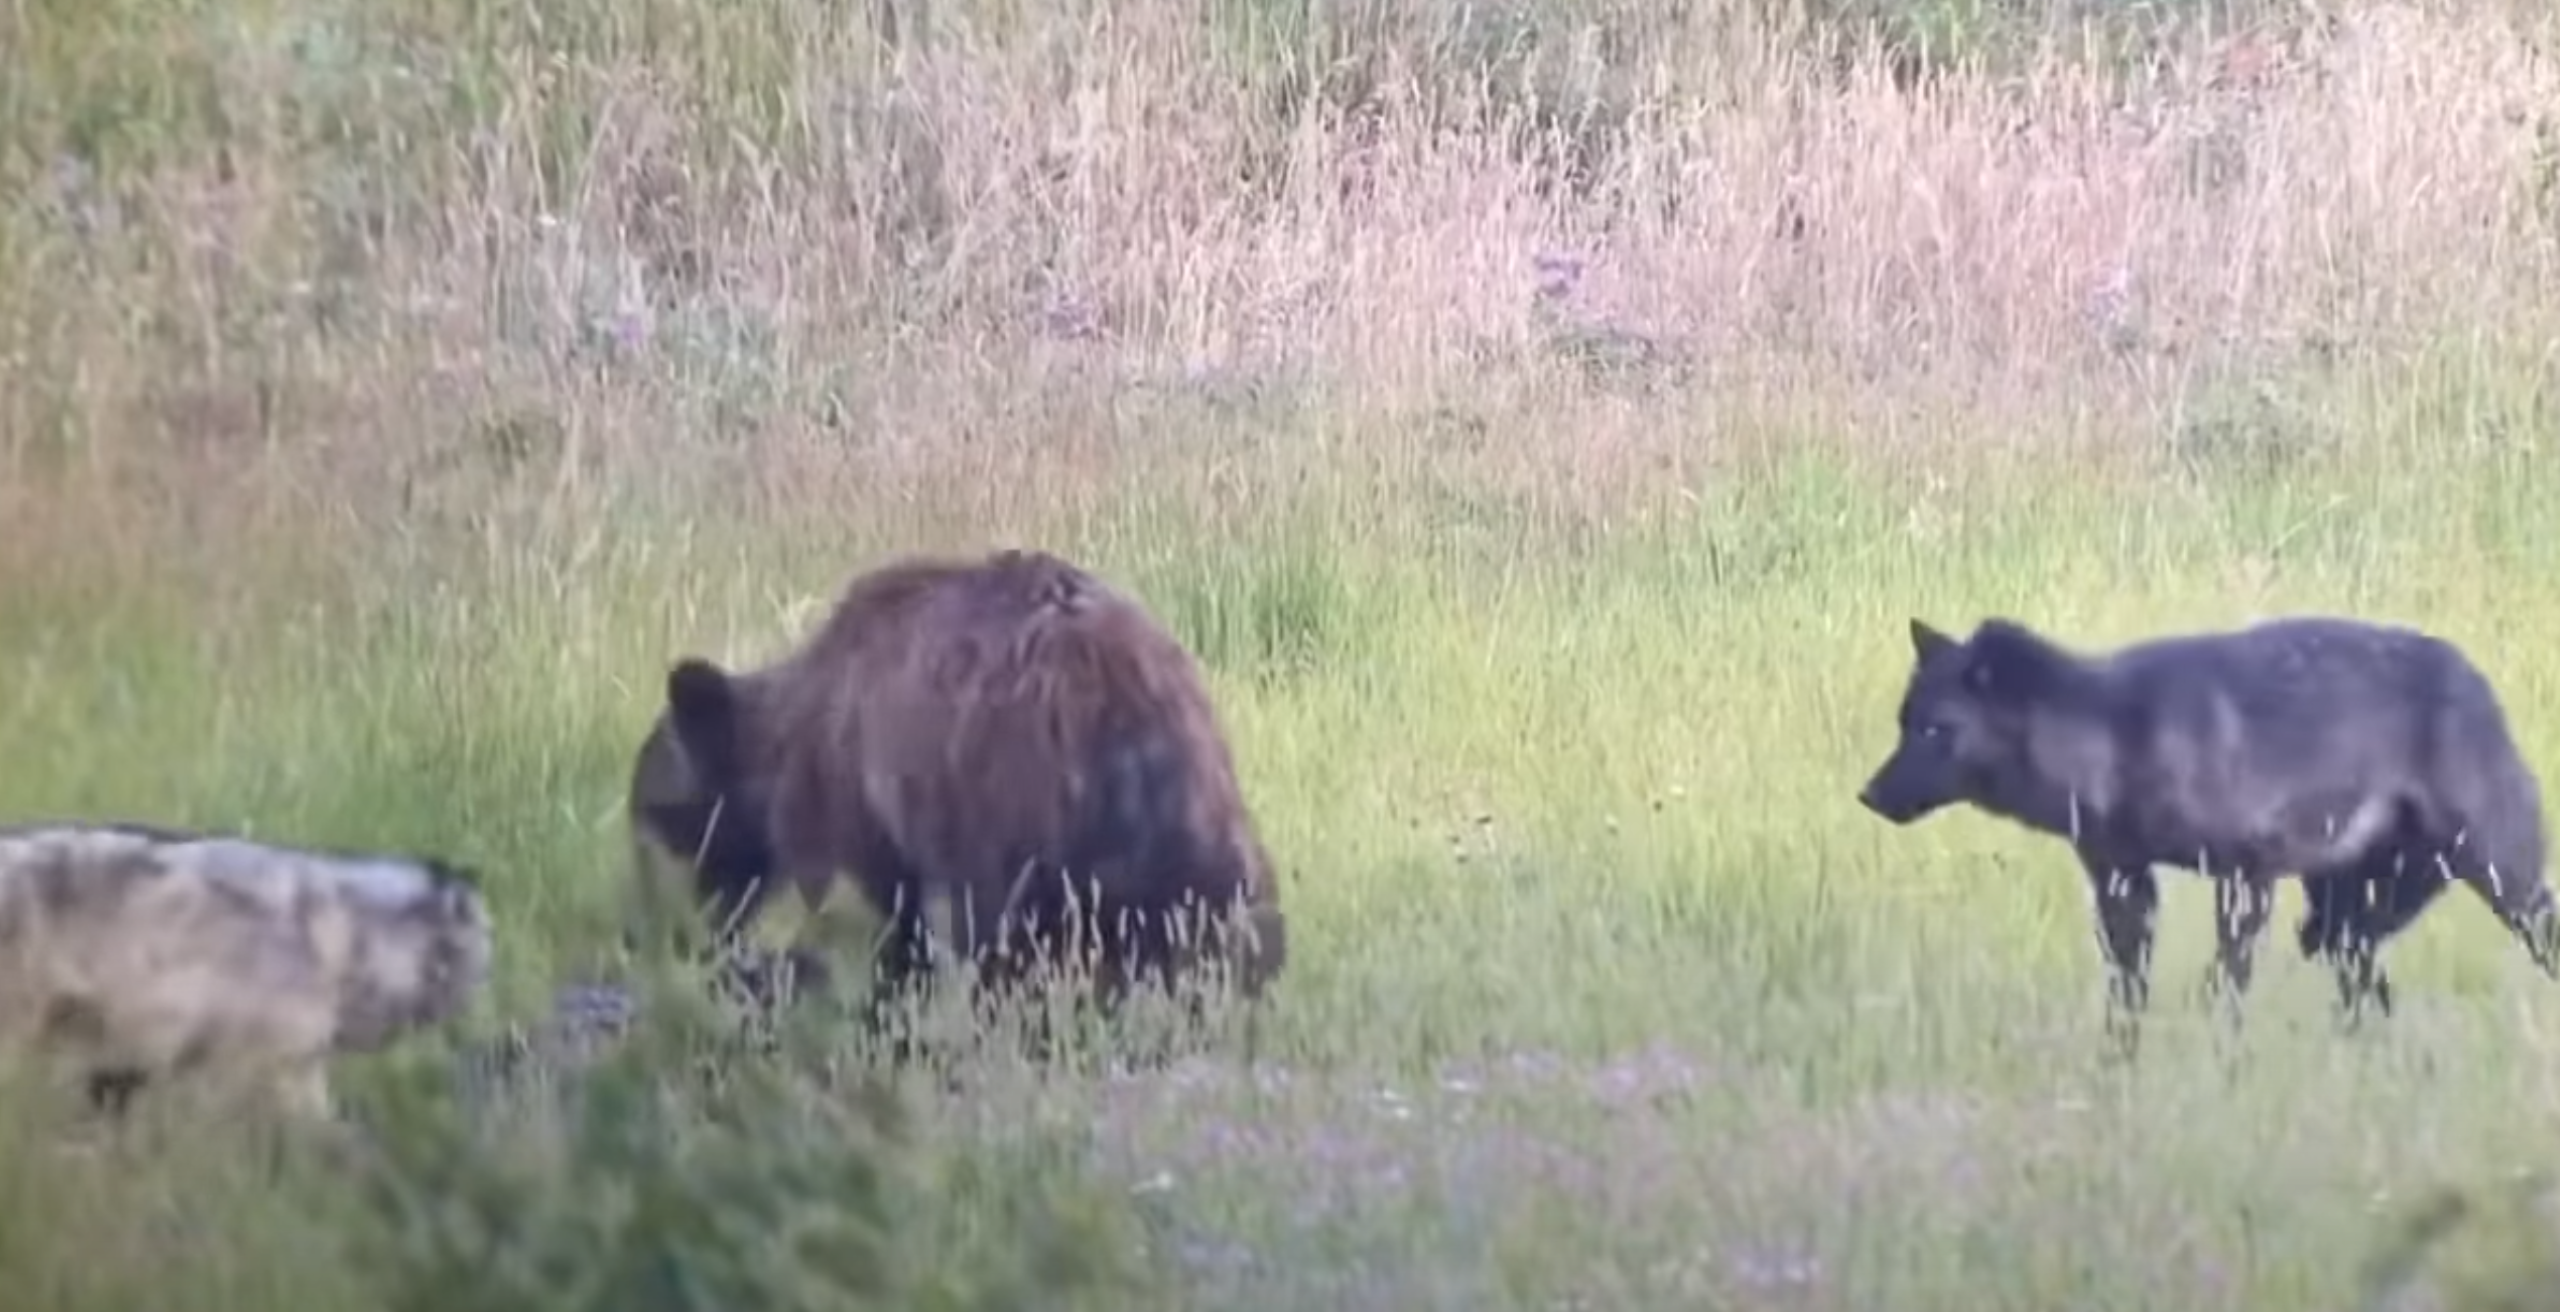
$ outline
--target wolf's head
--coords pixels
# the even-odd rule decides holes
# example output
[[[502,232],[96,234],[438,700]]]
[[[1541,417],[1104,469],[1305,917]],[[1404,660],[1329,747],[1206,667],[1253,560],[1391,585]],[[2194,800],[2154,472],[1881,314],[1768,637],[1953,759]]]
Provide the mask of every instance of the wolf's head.
[[[417,878],[406,895],[390,899],[374,893],[340,898],[338,909],[357,921],[365,949],[350,956],[339,984],[341,1006],[338,1046],[353,1050],[377,1049],[408,1031],[449,1020],[464,1011],[488,982],[493,958],[493,926],[473,871],[440,860],[424,857],[411,867]]]
[[[2041,790],[2028,740],[2035,717],[2063,690],[2071,658],[2019,624],[1999,619],[1984,621],[1970,638],[1959,641],[1914,618],[1909,628],[1915,656],[1898,712],[1899,740],[1859,794],[1859,802],[1894,825],[1910,824],[1951,804],[1965,803],[2012,815]]]

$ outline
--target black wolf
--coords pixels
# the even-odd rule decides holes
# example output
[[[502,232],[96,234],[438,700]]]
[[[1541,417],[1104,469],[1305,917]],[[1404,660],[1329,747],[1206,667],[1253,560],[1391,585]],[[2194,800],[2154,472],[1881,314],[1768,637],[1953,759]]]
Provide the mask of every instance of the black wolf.
[[[2212,877],[2217,891],[2217,973],[2234,1001],[2245,991],[2277,877],[2299,874],[2309,903],[2297,937],[2304,956],[2332,961],[2350,1018],[2370,999],[2387,1015],[2392,997],[2376,951],[2456,878],[2479,893],[2547,975],[2560,977],[2538,780],[2519,754],[2488,680],[2455,645],[2418,631],[2339,618],[2300,616],[2230,632],[2168,637],[2093,656],[2075,655],[2013,620],[1988,618],[1963,642],[1913,619],[1914,663],[1899,710],[1900,742],[1859,794],[1864,806],[1899,826],[1958,802],[2070,840],[2093,887],[2098,934],[2110,970],[2110,1023],[2125,1039],[2148,998],[2148,963],[2158,896],[2153,866],[2183,868]]]

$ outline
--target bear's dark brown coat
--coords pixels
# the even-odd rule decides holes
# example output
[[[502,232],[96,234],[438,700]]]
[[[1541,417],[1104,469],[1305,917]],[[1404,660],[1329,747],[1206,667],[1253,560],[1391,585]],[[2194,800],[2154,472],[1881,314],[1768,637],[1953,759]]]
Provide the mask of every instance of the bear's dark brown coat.
[[[961,947],[989,982],[1011,977],[1025,962],[983,947],[1059,949],[1071,923],[1102,948],[1095,979],[1113,996],[1137,974],[1177,971],[1229,939],[1167,934],[1168,911],[1245,905],[1252,932],[1228,959],[1241,992],[1257,996],[1287,956],[1274,874],[1241,792],[1219,720],[1193,657],[1135,601],[1075,565],[1043,551],[1001,551],[979,560],[906,559],[856,577],[818,633],[773,665],[736,674],[690,656],[669,669],[665,707],[634,768],[632,815],[641,842],[693,860],[695,892],[716,924],[743,928],[776,882],[791,882],[814,909],[840,872],[851,875],[892,929],[878,972],[892,989],[922,965],[926,894],[948,894]],[[999,945],[992,932],[1000,913],[1011,927]]]

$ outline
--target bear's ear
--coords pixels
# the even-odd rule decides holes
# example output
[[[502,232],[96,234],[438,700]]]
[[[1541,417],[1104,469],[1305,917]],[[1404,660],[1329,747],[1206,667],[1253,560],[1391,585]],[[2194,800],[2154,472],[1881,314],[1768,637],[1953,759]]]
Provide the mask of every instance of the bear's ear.
[[[737,767],[738,701],[733,681],[720,667],[704,659],[687,657],[674,664],[668,672],[666,687],[667,712],[672,733],[698,772],[709,776],[715,787],[727,784]]]
[[[1938,654],[1957,645],[1953,638],[1916,617],[1909,620],[1910,634],[1916,662],[1925,663]]]

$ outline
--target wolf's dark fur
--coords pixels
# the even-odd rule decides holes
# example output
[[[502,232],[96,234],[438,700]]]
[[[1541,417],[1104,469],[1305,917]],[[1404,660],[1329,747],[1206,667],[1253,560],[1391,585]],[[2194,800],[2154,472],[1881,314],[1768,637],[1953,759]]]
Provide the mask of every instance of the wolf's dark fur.
[[[2549,975],[2559,975],[2538,780],[2519,754],[2496,696],[2481,672],[2451,643],[2413,630],[2343,619],[2310,617],[2276,620],[2235,632],[2161,638],[2098,656],[2076,656],[2012,620],[1987,619],[1963,642],[1913,620],[1914,663],[1899,710],[1900,742],[1859,794],[1863,805],[1899,825],[1959,802],[2071,841],[2092,884],[2114,1007],[2126,1021],[2145,1004],[2159,865],[2198,871],[2215,879],[2219,927],[2217,968],[2234,996],[2244,992],[2277,877],[2300,875],[2310,904],[2296,936],[2304,955],[2332,960],[2350,1013],[2369,997],[2387,1011],[2391,992],[2374,954],[2452,879],[2473,887]]]
[[[877,969],[885,992],[924,966],[927,895],[952,897],[963,947],[988,982],[1012,978],[1028,953],[1057,954],[1072,930],[1098,954],[1098,981],[1112,994],[1140,975],[1165,976],[1189,956],[1167,936],[1168,912],[1249,906],[1261,947],[1234,960],[1243,991],[1256,994],[1286,956],[1273,873],[1242,796],[1220,725],[1192,656],[1133,601],[1076,566],[1046,553],[1005,551],[977,560],[906,560],[856,577],[823,627],[796,651],[768,667],[737,674],[692,657],[669,668],[665,706],[634,767],[633,815],[637,840],[693,861],[696,899],[716,927],[744,928],[777,881],[793,884],[814,908],[838,872],[850,872],[892,929]],[[1003,944],[989,937],[1000,912],[1011,913]]]

